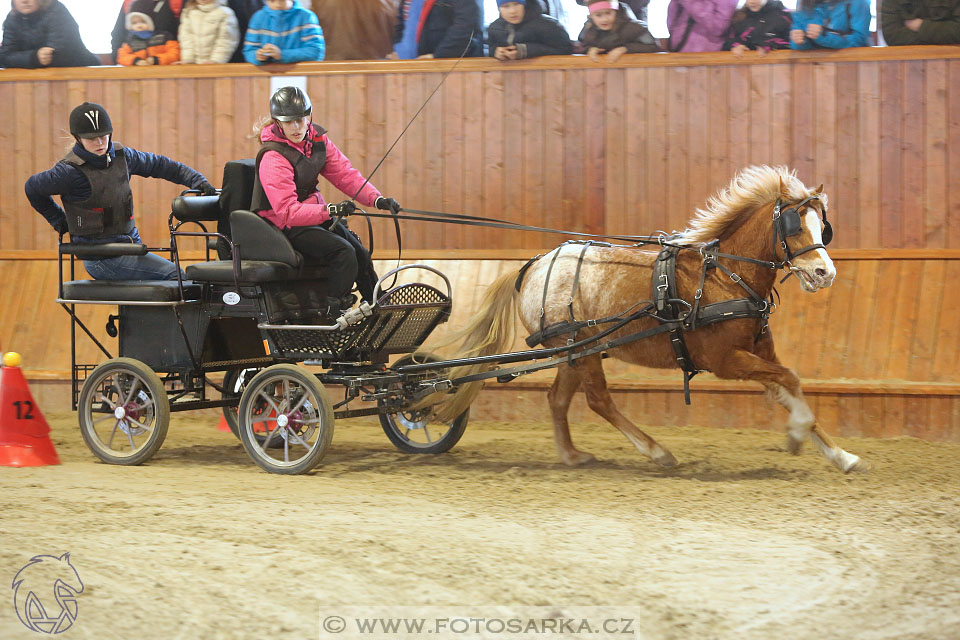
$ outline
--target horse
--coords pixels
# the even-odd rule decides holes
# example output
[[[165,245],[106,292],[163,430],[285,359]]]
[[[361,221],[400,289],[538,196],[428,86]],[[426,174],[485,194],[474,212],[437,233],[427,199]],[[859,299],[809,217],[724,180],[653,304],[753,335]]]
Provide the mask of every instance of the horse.
[[[710,371],[720,378],[756,381],[788,412],[787,450],[798,455],[807,436],[833,465],[845,473],[870,469],[869,463],[839,447],[819,425],[803,394],[798,376],[778,359],[766,317],[774,303],[771,296],[780,267],[798,278],[804,291],[812,293],[831,286],[837,271],[825,247],[832,238],[832,228],[827,220],[828,197],[822,186],[809,190],[789,168],[762,165],[743,168],[696,213],[685,230],[658,243],[678,246],[675,262],[675,294],[689,307],[742,299],[747,290],[759,313],[684,330],[681,335],[695,371]],[[575,318],[582,320],[622,316],[624,305],[646,299],[660,250],[659,244],[630,246],[565,243],[525,266],[526,272],[508,272],[490,285],[473,320],[455,336],[464,357],[503,353],[510,349],[516,334],[517,310],[525,330],[547,336],[541,343],[546,349],[564,346],[571,334],[549,335],[543,328]],[[595,461],[594,455],[576,448],[571,439],[567,415],[574,393],[583,388],[590,409],[615,426],[643,454],[662,467],[674,467],[678,461],[664,446],[642,431],[618,410],[607,388],[600,352],[560,365],[548,395],[556,446],[561,461],[572,466]],[[609,356],[634,364],[657,368],[678,367],[678,355],[670,341],[675,337],[664,332],[611,348]],[[468,408],[483,382],[467,382],[432,407],[436,420],[447,421]],[[646,313],[610,334],[611,339],[658,327],[661,320]],[[472,364],[452,370],[451,379],[490,369],[490,364]],[[576,341],[599,334],[601,327],[579,322]]]

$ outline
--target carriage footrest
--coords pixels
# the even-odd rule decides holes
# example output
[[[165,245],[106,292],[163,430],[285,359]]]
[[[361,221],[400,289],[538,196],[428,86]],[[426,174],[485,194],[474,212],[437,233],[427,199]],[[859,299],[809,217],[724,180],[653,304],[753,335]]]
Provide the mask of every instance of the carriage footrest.
[[[62,301],[75,301],[113,303],[133,302],[138,303],[169,303],[181,301],[180,289],[176,280],[166,281],[135,281],[82,280],[64,282]],[[195,301],[201,298],[201,286],[188,281],[183,281],[184,301]]]

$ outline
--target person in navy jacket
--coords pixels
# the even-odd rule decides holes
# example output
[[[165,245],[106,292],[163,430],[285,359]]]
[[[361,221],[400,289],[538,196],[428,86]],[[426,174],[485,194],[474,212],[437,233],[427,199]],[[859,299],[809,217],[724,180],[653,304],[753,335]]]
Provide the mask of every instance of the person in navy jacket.
[[[69,121],[70,131],[76,142],[66,156],[50,169],[33,175],[26,181],[25,192],[31,204],[61,236],[69,231],[72,243],[142,243],[133,216],[133,200],[129,182],[131,175],[158,178],[199,190],[205,195],[215,195],[217,190],[200,173],[185,165],[163,156],[134,150],[114,141],[112,122],[103,106],[85,101],[71,112]],[[170,280],[178,278],[178,270],[174,263],[150,253],[142,256],[93,257],[84,260],[86,270],[94,279],[113,280]],[[62,207],[53,200],[54,195],[60,195]]]

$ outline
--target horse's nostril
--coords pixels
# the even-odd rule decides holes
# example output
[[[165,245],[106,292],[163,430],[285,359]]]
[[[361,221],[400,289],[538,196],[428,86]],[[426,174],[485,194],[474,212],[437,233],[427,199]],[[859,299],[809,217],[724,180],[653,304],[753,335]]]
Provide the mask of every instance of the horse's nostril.
[[[822,268],[817,268],[815,271],[816,276],[820,277],[821,278],[825,278],[827,274],[826,270]]]

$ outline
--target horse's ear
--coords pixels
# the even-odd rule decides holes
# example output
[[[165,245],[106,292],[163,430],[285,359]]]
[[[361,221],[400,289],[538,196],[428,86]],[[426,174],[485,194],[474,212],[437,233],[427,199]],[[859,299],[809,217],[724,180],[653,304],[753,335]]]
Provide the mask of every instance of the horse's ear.
[[[818,195],[822,193],[824,185],[821,183],[818,187],[814,192],[814,193]]]
[[[782,176],[780,176],[779,179],[779,194],[782,198],[787,196],[787,192],[784,184]]]

